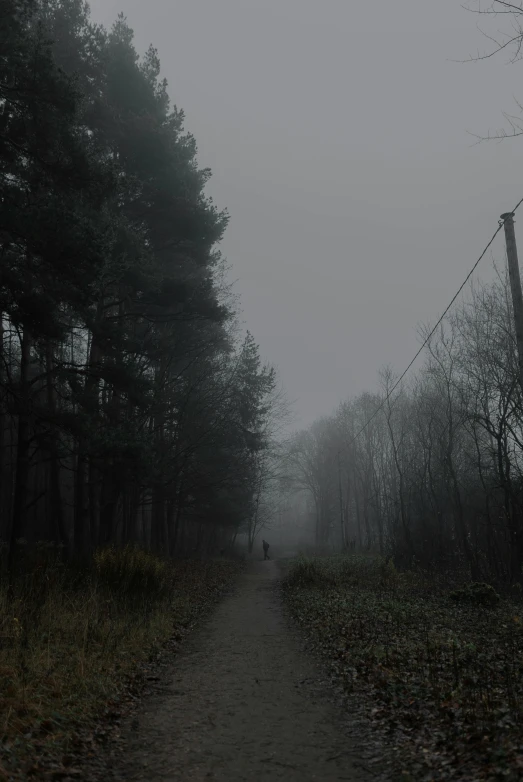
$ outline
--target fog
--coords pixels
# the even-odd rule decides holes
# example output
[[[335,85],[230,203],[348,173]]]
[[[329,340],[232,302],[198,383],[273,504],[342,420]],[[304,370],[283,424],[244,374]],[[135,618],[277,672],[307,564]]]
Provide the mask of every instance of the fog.
[[[390,363],[400,372],[418,347],[417,324],[437,319],[494,231],[500,214],[512,208],[521,196],[520,167],[523,146],[517,141],[477,143],[471,133],[484,134],[506,125],[502,111],[516,112],[515,98],[521,98],[520,66],[508,64],[509,53],[479,63],[455,62],[488,50],[490,43],[477,28],[478,17],[465,11],[457,0],[356,3],[345,0],[164,0],[92,0],[93,18],[107,25],[122,11],[135,31],[137,46],[142,52],[152,42],[158,49],[173,101],[186,112],[186,126],[197,138],[200,162],[214,171],[209,190],[218,205],[229,209],[232,219],[222,247],[242,301],[243,317],[267,359],[276,364],[289,397],[296,400],[297,426],[306,425],[348,396],[376,386],[379,367]],[[492,249],[496,258],[504,259],[501,235]],[[482,277],[490,276],[488,256],[478,270]],[[491,32],[502,25],[502,19],[484,28]]]

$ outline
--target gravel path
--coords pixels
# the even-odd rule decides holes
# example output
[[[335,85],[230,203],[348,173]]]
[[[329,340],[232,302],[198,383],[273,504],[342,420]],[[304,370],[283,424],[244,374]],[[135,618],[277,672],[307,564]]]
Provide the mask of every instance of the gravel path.
[[[193,635],[172,663],[160,690],[146,698],[136,718],[123,729],[121,751],[114,757],[106,778],[147,782],[199,780],[222,782],[267,782],[274,780],[293,782],[348,780],[359,782],[374,779],[358,763],[343,723],[342,711],[328,697],[329,688],[315,664],[302,650],[283,613],[277,587],[279,573],[275,562],[254,562],[242,577],[235,593],[220,604],[209,621]]]

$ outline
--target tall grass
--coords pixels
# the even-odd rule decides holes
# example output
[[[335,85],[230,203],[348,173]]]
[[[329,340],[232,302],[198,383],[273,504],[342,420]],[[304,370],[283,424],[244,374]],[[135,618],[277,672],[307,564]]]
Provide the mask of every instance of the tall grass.
[[[192,622],[199,611],[218,593],[239,568],[231,562],[195,562],[174,564],[136,547],[128,546],[123,549],[108,548],[97,551],[89,564],[68,565],[54,548],[41,547],[27,552],[12,584],[4,578],[0,587],[0,747],[9,755],[19,749],[29,755],[43,752],[55,746],[64,748],[76,729],[100,712],[104,703],[118,694],[140,664],[171,637]]]

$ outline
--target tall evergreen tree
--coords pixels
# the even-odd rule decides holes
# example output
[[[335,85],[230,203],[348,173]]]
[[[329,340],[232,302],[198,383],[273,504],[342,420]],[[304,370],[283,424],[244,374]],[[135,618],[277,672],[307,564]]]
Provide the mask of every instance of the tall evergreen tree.
[[[209,551],[232,536],[251,514],[259,453],[267,446],[266,425],[275,384],[274,370],[262,365],[252,336],[238,347],[233,336],[233,316],[219,281],[222,262],[217,247],[229,219],[204,194],[210,172],[198,166],[195,139],[184,130],[184,114],[171,105],[155,48],[139,58],[127,20],[120,15],[110,31],[92,23],[84,0],[9,0],[1,20],[0,101],[0,249],[2,253],[0,292],[2,366],[0,370],[0,496],[5,522],[0,534],[7,539],[50,537],[84,552],[100,544],[135,540],[172,554]]]

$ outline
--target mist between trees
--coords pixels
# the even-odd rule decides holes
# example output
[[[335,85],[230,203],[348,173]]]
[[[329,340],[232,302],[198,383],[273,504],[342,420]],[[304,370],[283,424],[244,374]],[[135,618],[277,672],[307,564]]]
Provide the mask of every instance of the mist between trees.
[[[494,283],[474,285],[460,306],[455,307],[427,343],[424,365],[410,381],[397,385],[392,368],[380,371],[380,390],[347,400],[332,414],[296,435],[289,453],[296,510],[306,504],[308,519],[317,545],[374,550],[384,555],[392,555],[399,566],[435,569],[464,569],[473,580],[483,579],[520,585],[523,580],[523,397],[518,375],[518,356],[508,272],[497,270]],[[523,43],[523,4],[495,0],[487,3],[473,1],[462,6],[493,26],[484,30],[488,50],[469,59],[476,62],[506,52],[511,63],[520,62]],[[504,113],[509,129],[477,137],[481,140],[519,136],[523,133],[521,118]],[[431,333],[430,327],[420,333],[424,342]]]
[[[229,220],[204,193],[210,172],[197,166],[195,139],[183,129],[184,113],[171,105],[155,48],[139,58],[133,44],[133,32],[121,16],[110,31],[91,23],[87,6],[80,0],[4,0],[0,16],[0,325],[0,537],[12,553],[16,541],[52,540],[81,555],[104,544],[136,542],[168,555],[211,554],[227,547],[243,524],[253,540],[259,526],[261,489],[275,479],[276,429],[286,409],[274,369],[263,363],[252,335],[241,337],[236,301],[226,281],[226,264],[216,249]]]
[[[398,564],[409,567],[417,563],[424,568],[465,568],[473,580],[487,579],[499,582],[522,582],[523,543],[523,399],[518,377],[518,363],[509,283],[505,273],[497,273],[494,283],[473,285],[468,296],[449,315],[428,343],[422,368],[409,380],[390,393],[396,379],[388,367],[380,372],[381,389],[344,402],[331,417],[324,418],[296,436],[290,452],[295,484],[308,498],[317,544],[378,550],[381,554],[392,554]]]

